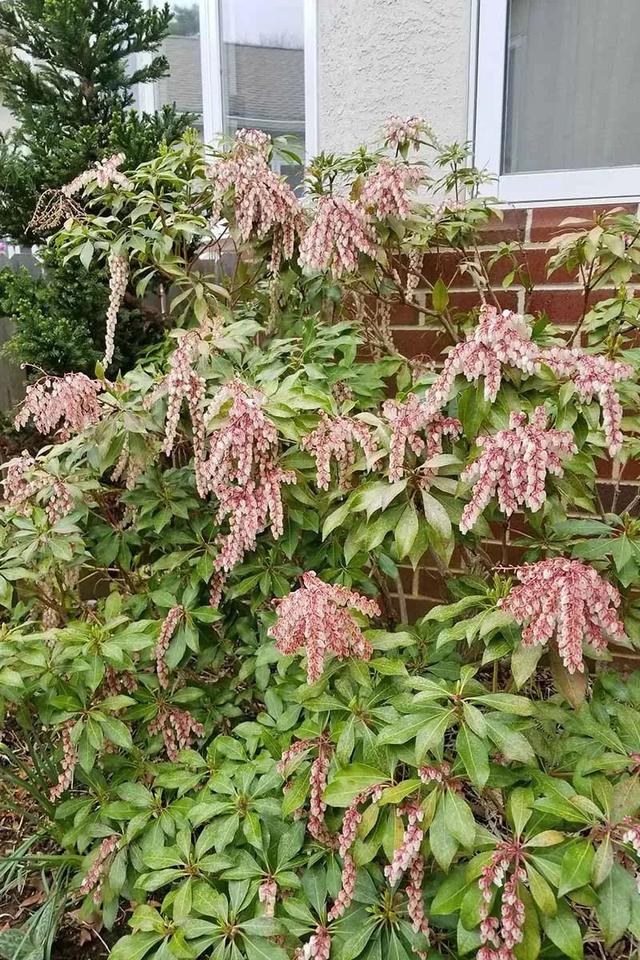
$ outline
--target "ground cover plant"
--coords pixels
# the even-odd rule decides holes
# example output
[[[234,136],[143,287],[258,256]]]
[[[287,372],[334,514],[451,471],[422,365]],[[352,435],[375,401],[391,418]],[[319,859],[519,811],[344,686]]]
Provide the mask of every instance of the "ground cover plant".
[[[303,201],[270,169],[271,151],[287,149],[253,130],[206,154],[189,136],[132,171],[109,157],[60,195],[69,218],[51,242],[58,256],[111,273],[104,356],[94,375],[46,376],[31,386],[16,419],[43,433],[43,450],[6,464],[0,532],[0,672],[3,808],[20,820],[20,836],[0,867],[6,897],[37,877],[40,900],[24,922],[0,933],[0,956],[51,957],[56,925],[93,934],[109,947],[111,960],[241,960],[472,957],[482,960],[631,957],[640,940],[640,674],[615,669],[614,650],[632,657],[638,640],[637,574],[640,538],[635,500],[622,513],[598,500],[597,470],[611,458],[623,465],[637,454],[637,307],[640,222],[615,210],[585,229],[570,225],[551,253],[551,267],[578,268],[586,287],[584,317],[572,332],[546,318],[502,311],[478,245],[480,228],[495,216],[463,146],[439,144],[423,120],[391,118],[381,148],[313,160]],[[158,281],[171,292],[162,306],[172,332],[154,354],[122,377],[113,363],[123,291],[132,282],[139,296]],[[449,341],[443,365],[405,360],[395,349],[389,312],[409,304]],[[423,255],[434,248],[455,251],[478,284],[478,306],[465,315],[453,308],[447,285],[422,274]],[[425,564],[439,571],[450,599],[409,623],[402,590],[403,569]],[[520,537],[525,559],[516,568],[489,555],[485,540],[507,530]],[[493,255],[525,271],[517,250],[506,244]],[[614,288],[614,296],[591,307],[589,295],[597,286]]]

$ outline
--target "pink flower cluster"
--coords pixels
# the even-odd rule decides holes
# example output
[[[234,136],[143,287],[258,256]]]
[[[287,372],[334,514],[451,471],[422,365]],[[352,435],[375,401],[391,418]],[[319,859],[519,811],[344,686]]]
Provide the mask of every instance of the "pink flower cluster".
[[[630,817],[626,817],[623,821],[625,830],[621,838],[623,843],[630,844],[638,855],[640,855],[640,822],[634,820]]]
[[[100,894],[106,872],[107,860],[116,852],[120,838],[116,833],[102,840],[96,857],[92,864],[79,889],[80,895],[85,895],[93,890],[93,899],[96,904],[100,902]]]
[[[442,763],[434,765],[426,765],[418,768],[418,775],[424,784],[435,783],[444,786],[451,790],[459,791],[463,788],[460,779],[451,775],[451,764],[444,760]]]
[[[210,451],[208,459],[201,466],[200,495],[212,492],[218,500],[218,522],[228,519],[230,532],[217,536],[219,553],[215,561],[215,568],[220,577],[216,584],[221,587],[225,576],[256,544],[257,537],[268,525],[275,540],[282,536],[284,524],[281,487],[295,482],[295,473],[280,468],[278,464],[279,446],[277,430],[263,411],[264,397],[260,392],[252,389],[236,379],[221,389],[212,403],[212,414],[217,414],[230,399],[231,405],[221,426],[209,436]]]
[[[531,413],[529,425],[525,413],[511,413],[508,429],[500,431],[492,436],[479,436],[476,441],[482,452],[476,461],[465,468],[460,480],[474,483],[471,501],[464,509],[460,524],[460,531],[465,534],[473,527],[496,491],[500,508],[509,517],[520,505],[526,505],[533,513],[540,509],[546,498],[545,482],[547,474],[563,476],[562,460],[577,451],[571,432],[547,429],[548,418],[544,407],[540,406]]]
[[[307,683],[314,683],[322,676],[326,653],[332,653],[340,659],[353,656],[366,661],[371,657],[372,649],[352,615],[351,609],[355,609],[368,616],[380,616],[380,611],[377,603],[343,587],[324,583],[312,570],[302,575],[302,586],[285,597],[275,601],[278,619],[268,632],[276,641],[276,648],[283,654],[293,654],[301,648],[306,648],[307,658]]]
[[[133,189],[133,184],[119,169],[125,161],[125,155],[120,153],[95,163],[93,167],[80,174],[69,183],[62,187],[62,194],[68,198],[78,194],[88,183],[95,181],[100,188],[104,188],[111,184],[116,184],[123,189],[128,190]]]
[[[156,670],[160,686],[165,689],[169,686],[169,673],[165,658],[171,640],[179,624],[184,616],[184,608],[178,605],[171,608],[168,613],[162,624],[157,642],[155,648],[154,654],[156,662]]]
[[[429,130],[428,124],[423,118],[416,116],[411,116],[405,119],[395,115],[388,118],[385,124],[384,131],[384,137],[386,142],[389,146],[397,148],[409,143],[413,145],[415,149],[418,149],[420,137],[424,132]]]
[[[525,907],[518,895],[518,883],[526,881],[526,874],[521,865],[521,848],[517,841],[502,841],[497,845],[490,863],[484,867],[478,883],[483,899],[481,907],[481,923],[480,932],[483,945],[478,952],[476,960],[516,960],[512,949],[522,941],[525,918]],[[489,912],[494,887],[501,887],[505,884],[502,896],[500,918],[490,917]],[[509,870],[511,872],[505,882]]]
[[[459,436],[462,430],[462,425],[457,419],[444,417],[433,409],[427,400],[421,400],[414,394],[410,394],[404,402],[388,400],[383,403],[382,411],[391,427],[391,433],[389,463],[389,481],[393,483],[399,481],[404,475],[404,467],[407,444],[417,456],[424,452],[427,459],[442,452],[442,442],[445,435],[455,438]],[[427,487],[432,475],[432,471],[422,468],[422,478],[423,486]],[[426,440],[420,435],[423,431],[426,435]]]
[[[271,233],[272,237],[272,255],[271,268],[274,273],[278,270],[282,258],[292,259],[296,236],[301,233],[303,222],[300,205],[290,185],[270,168],[268,157],[269,137],[260,131],[242,130],[237,132],[234,147],[229,156],[217,161],[208,168],[207,175],[214,183],[220,194],[220,204],[224,194],[229,190],[233,190],[236,226],[242,240],[247,241],[253,234],[261,240]]]
[[[455,379],[461,373],[469,382],[476,382],[481,376],[485,378],[484,395],[487,400],[493,402],[496,398],[501,382],[501,364],[507,364],[531,375],[536,369],[536,359],[541,353],[531,339],[531,329],[522,316],[508,311],[498,312],[496,308],[485,304],[481,309],[478,323],[466,340],[455,347],[445,362],[441,375],[431,388],[426,397],[427,403],[440,410],[447,402]]]
[[[22,514],[28,513],[35,497],[44,489],[50,487],[49,498],[45,508],[48,520],[52,525],[65,516],[73,509],[74,503],[68,486],[62,481],[43,472],[37,474],[32,472],[37,465],[35,460],[26,451],[20,456],[12,459],[3,465],[7,473],[2,483],[5,498],[8,504]]]
[[[28,476],[36,465],[36,461],[26,450],[21,455],[13,458],[2,465],[6,472],[5,478],[2,482],[4,497],[8,504],[20,512],[25,512],[31,500],[43,488],[42,477]]]
[[[323,196],[319,199],[314,218],[308,228],[301,242],[299,261],[301,266],[308,271],[323,271],[331,268],[332,275],[337,278],[357,270],[359,253],[374,257],[376,253],[374,238],[365,213],[359,205],[343,197]]]
[[[107,665],[105,670],[104,685],[106,696],[115,696],[123,693],[130,694],[134,693],[138,688],[138,682],[134,673],[127,671],[118,671],[111,666]]]
[[[615,612],[621,602],[617,589],[603,579],[594,569],[578,561],[558,557],[519,567],[515,572],[521,585],[513,587],[508,597],[500,602],[501,607],[511,613],[519,624],[527,624],[523,632],[523,642],[526,646],[547,644],[555,633],[560,657],[570,673],[583,671],[582,643],[587,642],[597,650],[605,649],[609,639],[621,639],[624,635],[624,627]]]
[[[318,427],[311,433],[305,436],[302,441],[302,447],[312,453],[316,461],[317,477],[317,486],[321,489],[329,489],[331,474],[330,465],[332,457],[336,460],[338,467],[338,481],[340,486],[346,486],[349,472],[356,459],[354,444],[359,444],[367,457],[371,457],[378,451],[378,446],[369,429],[365,424],[352,417],[342,416],[331,418],[322,410]]]
[[[412,803],[408,803],[397,809],[398,816],[406,815],[407,823],[402,840],[399,846],[395,849],[391,863],[387,864],[384,869],[384,873],[388,881],[392,886],[398,883],[404,873],[409,869],[420,854],[420,849],[424,836],[424,831],[421,825],[423,818],[423,812],[419,806]]]
[[[442,372],[425,397],[425,403],[434,410],[439,410],[447,403],[456,377],[463,374],[470,383],[484,377],[484,398],[491,402],[495,400],[502,381],[502,365],[508,365],[530,375],[539,370],[542,363],[547,364],[559,377],[569,377],[573,382],[582,401],[588,404],[596,395],[602,409],[603,427],[611,456],[619,452],[623,438],[621,430],[622,406],[614,383],[633,377],[633,368],[628,364],[611,360],[601,355],[588,355],[580,348],[559,348],[539,349],[531,338],[531,328],[522,316],[508,311],[499,312],[493,305],[484,304],[481,309],[478,324],[464,342],[456,345],[445,362]]]
[[[410,216],[411,210],[408,191],[416,186],[422,178],[422,174],[416,167],[400,164],[395,164],[383,159],[367,176],[359,197],[359,202],[366,210],[371,212],[378,218],[389,216],[405,219]]]
[[[406,886],[407,902],[407,910],[414,932],[421,933],[428,938],[430,931],[429,925],[425,914],[422,890],[425,870],[425,859],[419,855],[414,858],[408,869],[409,878]]]
[[[169,370],[155,391],[151,394],[147,402],[149,406],[161,395],[168,394],[168,401],[163,449],[166,456],[170,456],[175,446],[181,407],[184,400],[187,404],[192,424],[196,480],[201,497],[206,495],[201,474],[205,453],[205,432],[204,413],[206,386],[204,379],[196,372],[195,363],[200,342],[198,331],[190,331],[181,338],[178,345],[169,358]]]
[[[310,781],[310,810],[307,826],[310,835],[320,843],[335,849],[338,843],[337,838],[330,833],[325,822],[326,804],[324,800],[324,793],[327,782],[331,757],[331,748],[328,742],[323,736],[311,739],[303,739],[292,743],[288,749],[284,751],[276,767],[281,776],[287,777],[291,763],[310,749],[316,746],[318,753],[311,766]]]
[[[167,755],[170,761],[175,761],[180,750],[188,748],[196,737],[201,737],[205,734],[203,725],[195,720],[190,713],[168,705],[162,705],[156,717],[149,725],[149,733],[162,735]]]
[[[324,800],[324,793],[327,783],[331,757],[328,747],[324,742],[320,740],[318,756],[314,760],[311,767],[310,784],[310,811],[307,826],[309,834],[318,842],[332,848],[336,846],[336,839],[330,832],[325,821],[326,808],[327,804]]]
[[[258,898],[260,903],[264,904],[264,912],[266,917],[273,917],[275,912],[275,908],[278,889],[277,884],[274,878],[270,876],[261,883],[258,890]]]
[[[581,399],[585,404],[590,402],[596,395],[602,411],[603,428],[610,454],[613,458],[621,449],[623,438],[621,427],[623,412],[622,405],[614,385],[617,382],[630,379],[634,372],[630,365],[619,361],[613,361],[602,355],[587,355],[580,348],[553,348],[542,352],[542,359],[558,376],[571,378]]]
[[[350,851],[356,839],[357,830],[362,818],[359,807],[368,800],[375,804],[380,798],[383,791],[383,786],[379,784],[370,787],[356,796],[346,811],[338,841],[338,850],[343,860],[343,865],[341,879],[341,888],[336,899],[329,912],[328,919],[333,920],[339,918],[351,904],[355,890],[356,876],[356,866]]]
[[[305,944],[295,952],[294,960],[329,960],[331,948],[331,939],[328,929],[322,925],[318,925],[314,933],[306,944]]]
[[[125,297],[129,275],[129,262],[126,256],[120,254],[112,253],[108,260],[110,297],[106,317],[106,331],[105,352],[103,363],[106,368],[112,362],[115,348],[115,333],[117,325],[118,314]]]
[[[65,441],[101,419],[101,409],[97,397],[102,389],[101,383],[91,379],[81,373],[69,373],[61,377],[47,376],[28,386],[24,400],[14,422],[17,429],[22,429],[32,418],[35,427],[41,434],[48,435],[57,430],[61,441]]]
[[[51,801],[58,800],[71,786],[73,782],[74,771],[77,763],[77,752],[71,736],[71,732],[74,726],[74,721],[68,721],[62,729],[61,735],[63,756],[61,770],[57,781],[50,791],[50,797]]]
[[[306,752],[313,747],[317,745],[318,739],[303,739],[294,742],[284,751],[280,759],[276,765],[276,769],[281,776],[285,777],[288,773],[289,768],[293,761],[300,757],[300,755]]]

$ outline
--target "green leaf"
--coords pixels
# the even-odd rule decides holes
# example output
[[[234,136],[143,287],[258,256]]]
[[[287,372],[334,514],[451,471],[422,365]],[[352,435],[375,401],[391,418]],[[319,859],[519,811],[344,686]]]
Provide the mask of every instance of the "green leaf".
[[[120,720],[114,717],[104,717],[100,722],[105,736],[113,744],[124,749],[129,750],[133,748],[133,743],[130,731],[126,725]]]
[[[341,769],[327,786],[324,797],[326,802],[332,806],[343,807],[348,806],[356,795],[369,787],[389,779],[385,773],[373,767],[360,763],[355,763]]]
[[[557,903],[551,887],[536,869],[530,863],[526,863],[526,869],[529,881],[529,886],[533,899],[543,914],[554,916],[557,911]]]
[[[440,714],[426,719],[416,736],[415,752],[417,764],[422,763],[429,752],[441,757],[444,736],[453,719],[454,715],[452,710],[446,710]]]
[[[432,823],[429,830],[429,840],[433,856],[440,867],[446,872],[449,868],[458,848],[458,842],[451,831],[447,816],[445,803],[441,800],[438,806]]]
[[[448,541],[452,535],[452,528],[451,521],[443,505],[433,496],[424,489],[422,492],[422,499],[425,518],[429,526],[433,528],[444,541]]]
[[[443,312],[447,308],[449,301],[449,292],[447,287],[442,278],[438,278],[432,289],[432,305],[434,310],[439,313]]]
[[[398,553],[398,559],[402,560],[404,557],[408,556],[418,533],[419,525],[419,519],[413,502],[409,502],[405,508],[396,526],[394,537]]]
[[[272,941],[265,938],[254,938],[244,937],[244,946],[248,960],[287,960],[288,954],[284,949]]]
[[[509,797],[507,805],[507,811],[515,832],[516,836],[521,837],[525,826],[531,816],[534,799],[533,791],[529,788],[520,787],[513,790]]]
[[[598,890],[599,901],[595,911],[604,937],[606,946],[610,947],[624,935],[631,920],[632,900],[638,896],[634,879],[629,872],[616,862]]]
[[[489,777],[489,757],[486,743],[473,733],[464,725],[459,731],[456,743],[457,751],[464,765],[471,782],[476,786],[481,788],[485,786]]]
[[[454,790],[447,790],[444,800],[444,806],[448,829],[452,835],[463,847],[470,848],[473,844],[476,833],[476,824],[471,809],[464,799]]]
[[[154,946],[164,939],[162,935],[155,932],[150,931],[148,932],[141,932],[125,936],[118,940],[109,955],[109,960],[141,960],[149,951]]]
[[[564,853],[561,865],[560,883],[558,892],[561,897],[569,892],[590,882],[594,856],[594,850],[592,844],[587,840],[579,840],[568,847]]]
[[[559,900],[557,906],[557,912],[555,916],[541,914],[541,920],[544,931],[549,938],[562,953],[571,960],[583,960],[583,938],[581,929],[570,908],[564,900]]]
[[[543,651],[543,647],[538,645],[534,646],[526,646],[521,643],[514,650],[511,659],[511,668],[515,684],[517,688],[521,688],[533,674],[542,655]]]
[[[430,913],[439,916],[451,915],[459,910],[464,897],[468,889],[475,881],[467,878],[466,865],[455,869],[438,885],[435,897],[431,904]]]

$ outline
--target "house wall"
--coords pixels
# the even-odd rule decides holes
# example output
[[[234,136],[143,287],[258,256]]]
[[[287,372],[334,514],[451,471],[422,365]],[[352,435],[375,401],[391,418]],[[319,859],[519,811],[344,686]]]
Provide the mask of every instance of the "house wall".
[[[351,151],[357,144],[375,139],[385,119],[392,114],[404,116],[419,115],[430,121],[438,135],[445,140],[466,140],[471,25],[470,0],[321,0],[318,4],[318,53],[319,131],[320,149],[328,151]]]

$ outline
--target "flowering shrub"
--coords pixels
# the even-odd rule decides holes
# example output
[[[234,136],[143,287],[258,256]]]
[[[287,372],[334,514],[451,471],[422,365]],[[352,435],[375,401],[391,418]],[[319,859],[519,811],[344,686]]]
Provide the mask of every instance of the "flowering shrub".
[[[615,455],[620,465],[636,454],[634,315],[622,290],[604,320],[599,303],[568,338],[547,319],[502,312],[476,250],[478,231],[495,213],[475,192],[480,179],[459,147],[440,147],[423,120],[391,120],[385,150],[314,160],[303,202],[270,169],[273,146],[262,133],[241,131],[232,144],[206,158],[189,138],[137,169],[122,172],[116,158],[70,187],[80,208],[53,240],[60,255],[110,263],[113,280],[105,363],[92,379],[74,375],[34,384],[18,417],[46,431],[42,451],[7,464],[0,528],[0,694],[4,711],[3,774],[34,830],[2,869],[15,887],[32,868],[61,879],[63,907],[112,946],[111,960],[332,958],[475,957],[479,960],[631,956],[640,938],[640,673],[624,678],[607,666],[615,650],[637,646],[640,525],[632,514],[602,508],[596,484],[598,462]],[[128,275],[143,293],[152,280],[172,289],[164,309],[173,327],[163,348],[124,377],[110,368],[122,279]],[[640,225],[628,214],[612,214],[594,231],[560,241],[554,261],[585,263],[621,284],[636,278]],[[404,360],[395,349],[388,310],[407,302],[451,339],[442,370]],[[423,252],[442,245],[465,253],[478,280],[478,307],[465,315],[452,310],[444,282],[430,284],[422,272]],[[405,569],[427,564],[439,571],[451,599],[409,623],[402,585]],[[17,947],[42,957],[55,911],[44,904],[23,927],[0,934],[0,954]],[[435,184],[414,148],[432,148]],[[503,557],[492,559],[486,539],[499,530]],[[507,564],[515,536],[524,558],[515,569]],[[455,199],[434,201],[444,187]]]

